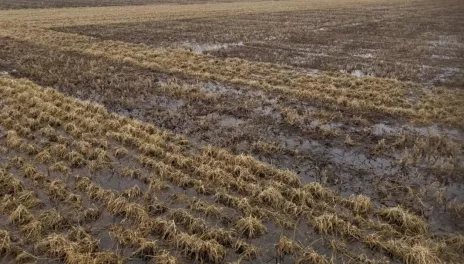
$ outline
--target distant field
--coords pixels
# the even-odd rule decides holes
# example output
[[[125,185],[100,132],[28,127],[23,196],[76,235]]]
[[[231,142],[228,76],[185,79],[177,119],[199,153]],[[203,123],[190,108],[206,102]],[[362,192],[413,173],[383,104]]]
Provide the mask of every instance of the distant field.
[[[33,0],[0,0],[0,9],[22,9],[45,8],[53,8],[76,7],[88,7],[111,6],[139,5],[160,4],[166,3],[179,4],[190,4],[194,3],[198,4],[210,2],[244,2],[247,0],[197,0],[193,1],[189,0],[97,0],[99,1],[91,0],[39,0],[41,1]],[[259,1],[261,0],[254,0]]]
[[[462,86],[464,78],[462,63],[464,59],[461,36],[455,28],[464,28],[464,22],[460,18],[464,10],[461,6],[453,6],[453,2],[447,3],[437,2],[422,6],[410,4],[342,9],[336,9],[329,12],[325,10],[315,10],[239,15],[226,19],[224,17],[171,20],[155,22],[80,26],[57,29],[65,32],[82,34],[104,39],[119,40],[135,43],[142,43],[159,47],[175,47],[188,48],[194,51],[219,57],[239,57],[245,59],[285,64],[304,68],[333,71],[359,72],[361,74],[399,79],[406,81],[425,82],[439,84],[444,82],[454,86]],[[447,15],[436,17],[437,12]]]
[[[385,1],[381,0],[200,1],[99,1],[96,8],[96,1],[0,1],[0,45],[0,263],[382,263],[464,263],[464,46],[463,1],[454,0]]]

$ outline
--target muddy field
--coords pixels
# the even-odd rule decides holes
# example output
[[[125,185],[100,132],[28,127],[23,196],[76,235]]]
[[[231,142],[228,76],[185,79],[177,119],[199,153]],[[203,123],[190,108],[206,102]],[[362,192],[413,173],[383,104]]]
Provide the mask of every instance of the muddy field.
[[[383,1],[379,0],[349,1],[338,7],[329,1],[290,1],[271,2],[241,2],[231,9],[231,3],[211,2],[200,4],[181,1],[182,5],[146,6],[155,13],[142,17],[143,10],[131,7],[117,7],[120,17],[109,8],[89,9],[84,16],[69,7],[60,17],[55,10],[0,11],[0,142],[0,172],[1,190],[0,253],[4,262],[127,263],[385,263],[462,263],[464,259],[464,109],[463,104],[464,26],[459,18],[464,10],[462,1]],[[56,7],[67,6],[67,1],[50,1]]]
[[[190,4],[193,2],[190,0],[101,0],[97,1],[89,0],[42,0],[38,1],[34,0],[0,0],[0,9],[22,9],[45,8],[52,8],[75,7],[92,7],[115,6],[138,5],[163,4]],[[241,2],[246,0],[213,0],[215,1],[207,0],[194,0],[198,4],[212,2]]]
[[[190,19],[129,24],[91,25],[57,29],[66,32],[83,34],[99,38],[146,44],[156,47],[175,47],[186,48],[199,53],[210,54],[220,57],[237,57],[254,60],[286,64],[310,70],[344,71],[359,76],[365,75],[392,78],[408,81],[450,85],[462,87],[464,76],[462,64],[464,59],[462,37],[464,24],[460,18],[464,12],[463,5],[456,5],[457,1],[439,2],[431,2],[419,5],[415,2],[409,4],[376,6],[359,8],[268,13],[237,16],[227,19],[222,17]]]

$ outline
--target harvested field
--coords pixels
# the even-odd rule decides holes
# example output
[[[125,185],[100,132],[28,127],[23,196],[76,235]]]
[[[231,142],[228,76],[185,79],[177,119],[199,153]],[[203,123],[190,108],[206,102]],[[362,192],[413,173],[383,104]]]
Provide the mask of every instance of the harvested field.
[[[26,0],[10,7],[7,0],[0,3],[3,8],[20,8],[0,12],[0,262],[33,263],[440,263],[464,263],[464,155],[463,26],[459,18],[464,5],[458,0],[384,1],[380,0],[312,1],[293,0],[245,2],[139,1],[128,7],[124,0],[110,3],[122,6],[49,9],[33,8],[70,6],[70,1],[52,0],[38,6]],[[92,6],[96,2],[76,1],[72,5]]]
[[[456,1],[441,2],[437,1],[428,4],[420,5],[414,2],[406,4],[330,10],[315,10],[239,15],[230,19],[218,18],[204,18],[138,23],[126,23],[92,26],[92,25],[63,28],[58,29],[66,32],[84,34],[102,39],[121,40],[127,42],[148,44],[157,47],[173,47],[189,48],[195,52],[222,57],[236,57],[261,61],[286,64],[311,70],[343,71],[357,75],[365,75],[398,79],[406,81],[425,82],[458,86],[463,86],[464,72],[462,65],[464,58],[462,42],[463,32],[455,30],[464,27],[461,17],[464,12],[463,5],[456,5]]]
[[[188,0],[101,0],[97,1],[89,0],[43,0],[39,1],[31,0],[0,0],[0,9],[23,9],[46,8],[55,8],[78,7],[89,7],[112,6],[140,5],[159,4],[191,4],[192,2]],[[244,2],[247,0],[195,0],[196,4],[211,2]]]

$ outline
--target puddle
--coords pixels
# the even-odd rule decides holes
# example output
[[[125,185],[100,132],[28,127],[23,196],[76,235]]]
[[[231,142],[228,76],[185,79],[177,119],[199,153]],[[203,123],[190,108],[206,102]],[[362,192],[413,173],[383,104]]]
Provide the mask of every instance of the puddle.
[[[233,43],[213,44],[201,44],[195,43],[185,42],[181,44],[181,47],[189,49],[194,52],[200,54],[207,51],[215,51],[223,49],[227,49],[231,47],[237,47],[244,46],[244,44],[241,40],[240,42]]]
[[[185,104],[184,100],[179,99],[175,99],[165,96],[153,96],[146,101],[146,102],[149,106],[159,108],[157,107],[165,108],[169,110],[174,111],[178,110],[181,107],[185,105]]]
[[[365,76],[375,76],[373,72],[366,73],[361,70],[357,69],[349,71],[344,70],[340,70],[341,73],[350,74],[359,78],[361,78]]]
[[[360,70],[354,70],[350,72],[352,73],[351,74],[359,78],[365,76],[365,74]]]
[[[401,129],[397,127],[397,128],[384,124],[375,124],[371,129],[372,134],[379,136],[387,135],[399,132],[401,131]]]
[[[366,53],[364,54],[357,54],[353,56],[363,58],[365,59],[374,58],[376,57],[371,53]]]
[[[434,54],[430,57],[433,59],[443,59],[447,60],[452,59],[451,57],[443,55],[438,55]]]
[[[220,125],[226,127],[232,127],[236,126],[245,122],[244,120],[230,116],[226,116],[228,117],[225,117],[220,121],[219,122]]]
[[[448,47],[446,48],[453,47],[463,47],[464,45],[464,44],[461,43],[460,38],[459,36],[451,35],[440,35],[442,36],[438,36],[438,40],[429,41],[428,43],[433,46],[436,47]]]
[[[393,134],[410,133],[412,132],[421,136],[441,135],[445,135],[453,139],[460,140],[464,140],[464,134],[457,129],[440,128],[437,124],[425,127],[417,127],[410,125],[401,126],[389,125],[381,123],[382,124],[376,124],[371,127],[371,131],[373,135],[380,136],[390,135]]]
[[[254,110],[257,114],[265,116],[271,116],[272,114],[275,110],[273,107],[264,105],[259,107],[258,107]]]
[[[454,77],[457,75],[462,74],[464,73],[462,69],[456,68],[446,67],[442,67],[444,68],[439,68],[439,73],[435,75],[435,77],[428,82],[432,84],[436,82],[442,82]],[[425,65],[422,65],[420,69],[420,75],[423,80],[425,75],[427,75],[428,70],[433,69],[433,67]]]
[[[217,83],[211,82],[207,82],[200,86],[201,91],[202,90],[208,93],[231,94],[235,94],[236,95],[241,94],[241,92],[225,85]]]

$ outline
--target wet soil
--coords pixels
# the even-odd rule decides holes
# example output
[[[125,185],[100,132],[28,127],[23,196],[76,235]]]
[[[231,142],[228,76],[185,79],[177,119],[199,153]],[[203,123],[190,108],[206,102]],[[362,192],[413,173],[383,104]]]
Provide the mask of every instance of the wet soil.
[[[130,24],[95,25],[60,28],[56,30],[93,36],[102,39],[121,40],[127,42],[150,44],[156,47],[182,47],[197,52],[222,57],[233,57],[291,65],[309,70],[313,69],[346,72],[360,77],[366,75],[439,85],[462,87],[464,76],[464,48],[463,44],[464,31],[460,16],[464,11],[464,6],[461,1],[452,0],[444,1],[432,1],[414,2],[397,5],[371,6],[360,9],[347,9],[315,10],[247,15],[224,18],[205,18]]]
[[[98,1],[88,0],[43,0],[39,1],[31,0],[0,0],[0,9],[19,9],[42,8],[56,8],[79,7],[88,7],[111,6],[137,5],[158,4],[192,4],[192,1],[188,0],[102,0]],[[244,0],[200,0],[195,0],[194,3],[222,2],[229,2],[246,1]]]
[[[0,65],[4,65],[5,70],[18,77],[26,77],[44,85],[50,85],[70,96],[101,103],[109,110],[132,118],[152,123],[161,128],[184,135],[198,147],[209,144],[230,150],[237,154],[247,153],[278,168],[295,170],[304,182],[320,182],[347,197],[353,194],[369,195],[378,206],[394,206],[399,204],[427,218],[432,225],[432,231],[460,231],[464,229],[462,218],[455,215],[446,206],[450,201],[464,202],[463,189],[463,163],[462,146],[458,153],[454,170],[450,172],[431,165],[424,161],[415,165],[404,166],[398,162],[412,149],[412,145],[385,153],[376,154],[374,150],[380,139],[405,135],[414,138],[440,134],[462,143],[464,135],[461,130],[443,128],[439,125],[419,126],[386,117],[357,123],[341,113],[342,117],[335,120],[316,115],[310,118],[303,118],[296,122],[288,116],[288,109],[298,113],[320,113],[320,106],[286,99],[278,94],[254,90],[247,87],[233,86],[210,82],[206,83],[167,75],[132,66],[87,57],[72,53],[61,53],[16,42],[4,38],[1,43],[9,53],[5,53]],[[119,190],[137,183],[120,181],[118,177],[109,174],[100,180],[99,184],[110,184],[112,189]],[[346,134],[352,139],[353,143],[347,143]],[[67,67],[61,66],[70,62],[75,63]],[[131,89],[138,89],[136,94]],[[114,178],[118,183],[112,184]]]

